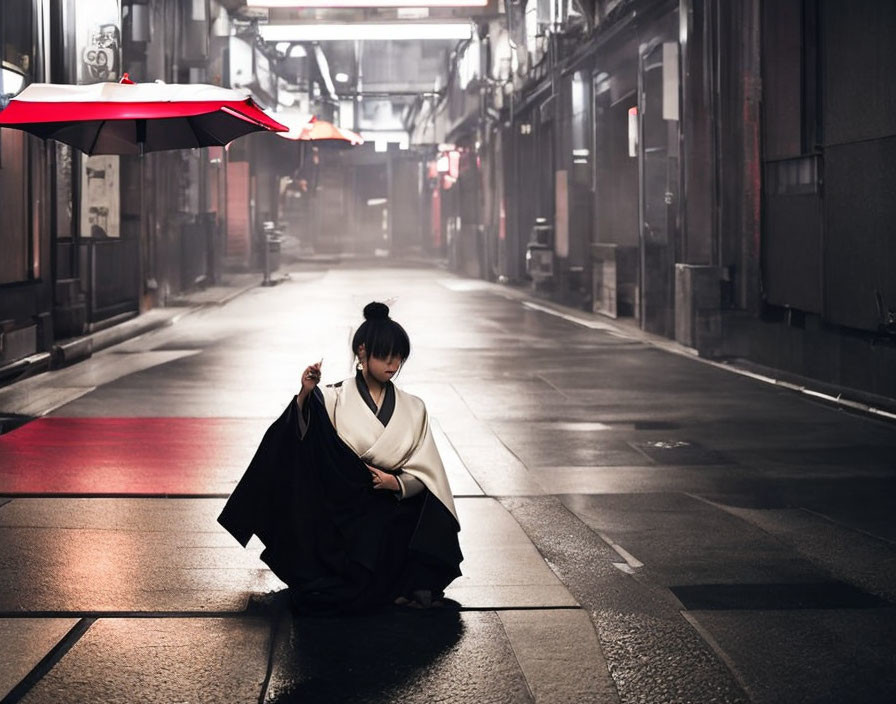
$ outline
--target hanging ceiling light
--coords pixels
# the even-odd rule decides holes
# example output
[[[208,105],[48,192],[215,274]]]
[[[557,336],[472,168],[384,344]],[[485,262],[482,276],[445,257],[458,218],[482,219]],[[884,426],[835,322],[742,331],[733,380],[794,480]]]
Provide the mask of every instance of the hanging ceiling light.
[[[377,7],[469,7],[486,7],[489,0],[431,0],[427,2],[421,2],[417,0],[381,0],[377,3],[370,0],[309,0],[299,3],[294,0],[247,0],[246,4],[250,7],[283,8],[299,9],[304,8],[354,8]]]
[[[259,32],[263,40],[269,42],[292,41],[397,40],[457,40],[470,39],[472,35],[472,27],[469,22],[439,23],[422,23],[410,22],[388,23],[356,23],[333,24],[316,23],[300,24],[272,24],[259,26]]]

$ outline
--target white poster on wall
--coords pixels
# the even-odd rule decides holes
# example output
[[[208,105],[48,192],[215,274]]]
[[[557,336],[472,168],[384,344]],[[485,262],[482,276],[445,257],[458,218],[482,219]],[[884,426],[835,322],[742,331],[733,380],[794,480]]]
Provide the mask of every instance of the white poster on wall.
[[[663,46],[663,63],[662,67],[663,93],[662,112],[664,120],[679,120],[679,47],[677,42],[665,42]]]
[[[119,157],[110,155],[100,155],[82,159],[81,185],[82,191],[81,226],[81,237],[116,238],[120,236],[120,204]]]
[[[90,11],[76,12],[77,84],[118,81],[121,76],[121,9],[119,0],[91,0]],[[120,237],[120,203],[119,156],[91,156],[81,158],[81,215],[80,232],[82,237]]]

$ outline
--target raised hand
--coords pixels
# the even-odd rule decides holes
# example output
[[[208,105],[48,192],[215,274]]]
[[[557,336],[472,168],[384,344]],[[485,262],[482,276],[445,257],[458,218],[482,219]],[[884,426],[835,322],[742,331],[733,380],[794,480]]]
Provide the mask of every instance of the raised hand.
[[[303,398],[309,395],[317,386],[321,378],[321,369],[322,359],[321,361],[307,367],[304,371],[302,375],[300,396]]]

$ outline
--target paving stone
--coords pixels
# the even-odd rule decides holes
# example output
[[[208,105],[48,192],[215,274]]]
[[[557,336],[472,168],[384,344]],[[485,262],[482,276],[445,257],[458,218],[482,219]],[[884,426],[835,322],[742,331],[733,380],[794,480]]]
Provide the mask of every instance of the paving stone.
[[[113,530],[128,531],[144,534],[144,539],[151,540],[159,534],[201,535],[212,546],[228,544],[222,538],[228,535],[215,521],[225,503],[224,499],[107,498],[61,498],[15,498],[0,513],[0,527]]]
[[[461,566],[464,574],[450,585],[445,594],[467,607],[496,608],[527,606],[568,606],[576,603],[510,514],[496,500],[489,498],[469,498],[456,501],[462,528],[459,538],[465,559]]]
[[[503,611],[498,614],[536,703],[553,704],[612,704],[619,701],[611,676],[587,612],[582,610],[528,610],[524,611]]]
[[[391,702],[406,704],[440,702],[455,704],[527,703],[533,701],[501,622],[494,613],[461,613],[450,611],[417,611],[396,609],[379,614],[348,618],[285,617],[279,629],[271,678],[266,701],[270,704],[292,702],[334,702],[384,704]]]
[[[98,619],[52,669],[29,692],[22,701],[28,704],[83,704],[94,702],[130,704],[135,701],[164,704],[175,702],[205,703],[234,702],[257,702],[265,680],[270,642],[270,625],[267,619],[250,618],[202,619],[167,618]]]
[[[250,543],[251,550],[242,549],[214,520],[223,502],[219,500],[139,499],[16,499],[0,510],[0,611],[15,613],[26,611],[124,612],[139,611],[243,611],[251,594],[283,589],[283,585],[258,558],[262,546],[256,542]]]
[[[462,540],[462,547],[465,559],[462,565],[465,574],[453,583],[458,586],[557,586],[559,581],[532,544],[500,544],[500,535],[495,539],[490,536],[484,541],[481,534]],[[474,523],[468,533],[478,532],[479,528]]]
[[[479,609],[513,608],[577,607],[578,603],[563,584],[552,585],[483,585],[454,583],[446,589],[446,596],[460,603],[463,607]]]
[[[0,618],[0,641],[3,645],[3,655],[0,659],[0,699],[4,698],[45,656],[68,632],[78,621],[73,618]]]
[[[460,458],[439,424],[433,418],[432,423],[434,439],[445,468],[452,492],[456,495],[466,496],[483,495],[483,491],[472,477]]]

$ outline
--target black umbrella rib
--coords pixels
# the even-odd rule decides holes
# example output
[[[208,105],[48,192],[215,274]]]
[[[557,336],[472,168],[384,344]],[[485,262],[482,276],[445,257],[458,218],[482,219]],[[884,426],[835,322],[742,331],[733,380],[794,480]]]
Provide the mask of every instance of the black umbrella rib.
[[[210,146],[217,145],[222,145],[226,143],[224,139],[223,139],[211,129],[209,125],[205,124],[194,124],[194,130],[197,134],[201,131],[204,137],[210,140]]]
[[[103,127],[107,122],[104,120],[100,120],[96,132],[88,150],[87,151],[87,155],[93,155],[94,150],[98,141]]]
[[[191,128],[192,134],[196,142],[195,148],[199,148],[203,146],[200,141],[198,128],[201,126],[195,121],[193,116],[187,116],[187,122]]]
[[[141,144],[145,146],[146,139],[147,129],[146,119],[135,119],[136,140],[139,148]]]

